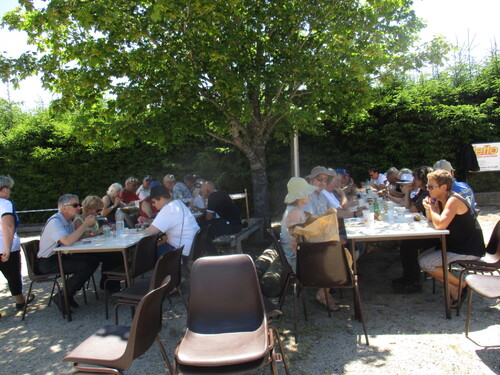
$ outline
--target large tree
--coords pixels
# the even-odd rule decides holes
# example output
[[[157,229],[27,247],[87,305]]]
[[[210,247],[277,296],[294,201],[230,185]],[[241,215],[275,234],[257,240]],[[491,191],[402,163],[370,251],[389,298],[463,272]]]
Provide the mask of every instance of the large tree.
[[[183,137],[204,132],[241,150],[248,159],[252,174],[255,215],[268,215],[268,194],[265,149],[273,133],[286,139],[294,131],[317,131],[325,118],[362,108],[366,103],[371,82],[384,74],[421,61],[422,54],[408,52],[416,40],[416,34],[423,26],[411,9],[412,0],[189,0],[52,0],[34,4],[32,0],[20,0],[20,8],[4,17],[4,23],[13,29],[26,31],[37,51],[28,52],[15,59],[1,58],[4,79],[16,80],[30,74],[41,73],[44,86],[63,94],[53,107],[64,109],[77,109],[88,116],[84,128],[79,130],[83,136],[106,140],[146,139],[162,144],[176,142]]]

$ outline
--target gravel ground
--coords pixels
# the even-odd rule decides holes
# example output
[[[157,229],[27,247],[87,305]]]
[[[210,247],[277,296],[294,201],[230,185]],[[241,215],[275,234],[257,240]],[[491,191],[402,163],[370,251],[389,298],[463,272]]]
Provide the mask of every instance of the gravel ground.
[[[391,294],[391,279],[400,275],[399,256],[386,246],[378,252],[368,254],[359,259],[360,286],[370,346],[365,345],[362,327],[352,316],[352,293],[344,290],[340,311],[333,313],[331,319],[322,307],[313,302],[313,291],[308,292],[308,322],[299,309],[299,342],[295,343],[293,337],[293,295],[289,294],[285,302],[283,317],[273,323],[280,329],[286,348],[286,354],[293,374],[475,374],[500,374],[500,302],[474,295],[470,339],[465,338],[465,305],[459,318],[454,313],[451,320],[445,319],[442,288],[438,285],[436,294],[432,294],[432,280],[425,281],[423,294],[399,295]],[[0,323],[2,327],[0,335],[0,374],[73,374],[72,365],[61,361],[65,354],[101,326],[113,322],[104,318],[103,295],[97,300],[92,292],[88,292],[88,304],[84,305],[81,296],[76,297],[82,306],[75,312],[73,323],[64,321],[55,305],[46,306],[50,290],[49,284],[35,284],[36,300],[29,309],[25,321],[21,322],[21,314],[16,314],[4,278],[0,275]],[[164,327],[160,335],[172,360],[175,347],[182,337],[187,315],[179,296],[164,304]],[[168,373],[157,346],[153,346],[147,353],[137,360],[126,373],[130,375]],[[487,241],[495,224],[500,218],[500,210],[495,207],[484,207],[479,218]],[[130,313],[126,308],[121,310],[120,323],[130,323]],[[26,287],[29,281],[25,276]]]

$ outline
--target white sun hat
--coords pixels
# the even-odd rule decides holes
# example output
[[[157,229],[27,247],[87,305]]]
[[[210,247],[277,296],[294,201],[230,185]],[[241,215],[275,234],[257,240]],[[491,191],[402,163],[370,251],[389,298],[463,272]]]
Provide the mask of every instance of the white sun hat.
[[[287,184],[287,188],[288,192],[286,196],[284,201],[286,204],[290,204],[296,201],[296,200],[305,198],[312,194],[317,188],[317,187],[309,184],[304,178],[298,177],[292,177]]]

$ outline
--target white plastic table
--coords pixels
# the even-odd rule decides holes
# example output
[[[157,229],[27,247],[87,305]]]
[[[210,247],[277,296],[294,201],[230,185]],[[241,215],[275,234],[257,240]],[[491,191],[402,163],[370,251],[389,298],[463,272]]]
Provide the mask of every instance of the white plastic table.
[[[405,240],[431,238],[437,238],[441,240],[442,263],[446,272],[447,266],[446,235],[449,234],[449,230],[436,230],[430,222],[420,214],[421,220],[416,222],[414,218],[419,213],[409,213],[400,211],[394,219],[393,223],[375,220],[370,228],[363,220],[363,218],[348,218],[344,219],[347,237],[351,242],[351,250],[353,253],[353,271],[357,275],[356,262],[354,254],[356,242],[388,241],[389,240]],[[444,272],[444,289],[446,318],[451,319],[451,310],[448,286],[448,273]]]
[[[127,286],[131,285],[126,249],[135,245],[139,242],[140,239],[146,236],[146,232],[142,231],[130,230],[126,228],[122,236],[113,236],[105,238],[103,235],[78,241],[70,246],[60,246],[55,249],[58,255],[61,278],[62,279],[67,317],[68,322],[72,320],[71,313],[69,307],[66,285],[66,281],[62,259],[62,254],[96,253],[117,252],[121,252],[123,259],[124,267],[126,278]]]

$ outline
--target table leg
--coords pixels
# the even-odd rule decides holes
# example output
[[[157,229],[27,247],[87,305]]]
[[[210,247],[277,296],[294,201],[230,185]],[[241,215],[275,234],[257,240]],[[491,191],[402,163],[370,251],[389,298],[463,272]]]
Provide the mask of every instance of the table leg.
[[[451,319],[451,309],[449,292],[448,273],[447,253],[446,242],[446,236],[442,234],[441,239],[441,247],[442,255],[443,273],[444,290],[445,300],[445,310],[447,319]]]
[[[355,280],[357,280],[357,270],[356,249],[356,242],[353,238],[351,241],[351,250],[350,248],[353,263],[352,267]],[[358,303],[357,295],[356,294],[353,289],[353,295],[354,301],[353,299],[354,306],[355,318],[359,320],[361,315],[360,314],[360,307]]]
[[[66,278],[64,272],[62,259],[62,255],[60,251],[57,252],[58,255],[58,259],[61,277],[63,286],[64,304],[66,312],[66,317],[68,322],[72,322],[71,312],[69,306]]]
[[[127,287],[129,287],[132,285],[131,282],[129,269],[128,264],[127,253],[127,249],[123,249],[122,252],[123,261],[124,265],[124,269],[126,278]]]

